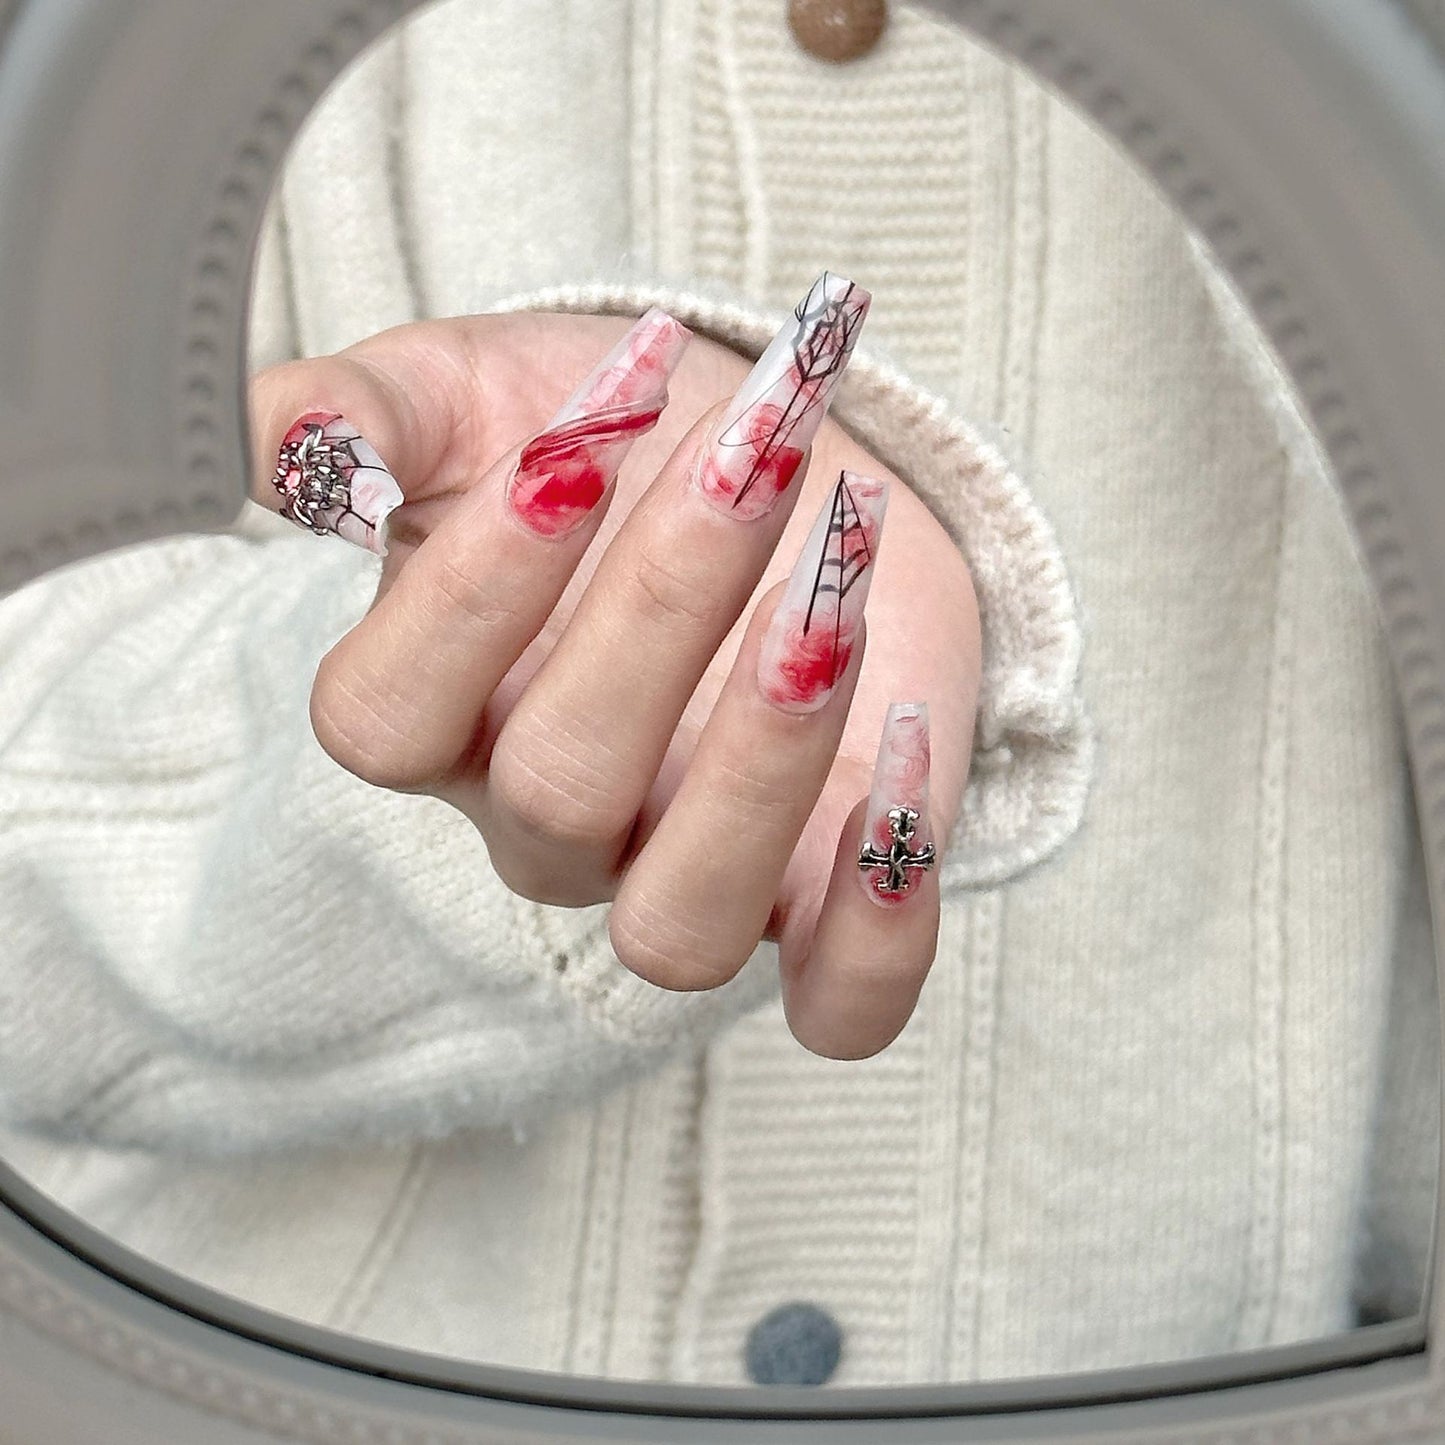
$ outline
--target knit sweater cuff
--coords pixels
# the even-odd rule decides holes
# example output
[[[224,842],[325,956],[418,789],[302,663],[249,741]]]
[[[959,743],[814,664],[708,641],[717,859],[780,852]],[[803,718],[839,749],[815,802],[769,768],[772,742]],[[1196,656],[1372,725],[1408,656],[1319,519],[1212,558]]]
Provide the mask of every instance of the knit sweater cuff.
[[[970,777],[940,871],[941,895],[1002,884],[1050,856],[1078,829],[1092,772],[1093,739],[1080,691],[1081,633],[1077,605],[1053,531],[996,431],[961,416],[875,352],[860,344],[835,396],[831,416],[914,490],[953,539],[969,565],[978,601],[983,644],[981,685]],[[699,1008],[697,998],[661,993],[620,967],[607,945],[604,908],[559,924],[554,911],[520,902],[528,927],[556,959],[560,979],[604,1033],[637,1041],[663,1033],[707,1033],[716,1005],[730,1013],[765,995],[772,971],[758,954],[736,981],[738,997]],[[488,310],[635,315],[659,305],[694,330],[753,358],[760,355],[784,319],[715,295],[663,286],[598,283],[542,289],[501,299]]]

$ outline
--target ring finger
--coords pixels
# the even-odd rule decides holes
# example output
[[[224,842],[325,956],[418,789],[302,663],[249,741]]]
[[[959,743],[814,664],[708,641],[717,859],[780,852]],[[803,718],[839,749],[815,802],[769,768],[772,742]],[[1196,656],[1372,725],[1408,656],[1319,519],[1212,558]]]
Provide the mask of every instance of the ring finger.
[[[677,792],[623,879],[608,918],[613,950],[629,969],[663,988],[714,988],[730,979],[754,951],[777,903],[784,873],[832,768],[861,665],[865,633],[863,615],[887,499],[887,482],[844,471],[823,507],[788,580],[764,596]]]

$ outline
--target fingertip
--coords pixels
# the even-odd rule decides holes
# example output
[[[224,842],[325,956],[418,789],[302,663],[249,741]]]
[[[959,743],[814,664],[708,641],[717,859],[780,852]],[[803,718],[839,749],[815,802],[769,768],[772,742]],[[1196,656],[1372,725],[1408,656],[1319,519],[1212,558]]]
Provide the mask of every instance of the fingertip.
[[[279,363],[256,374],[250,381],[248,402],[251,451],[251,497],[259,504],[305,526],[305,517],[316,516],[318,530],[333,531],[382,556],[386,551],[386,519],[422,481],[436,472],[452,435],[454,406],[444,389],[412,386],[392,368],[372,357],[341,354]],[[352,507],[330,506],[306,505],[302,482],[315,482],[298,468],[290,451],[309,429],[322,428],[326,442],[347,448],[335,462],[346,478]]]

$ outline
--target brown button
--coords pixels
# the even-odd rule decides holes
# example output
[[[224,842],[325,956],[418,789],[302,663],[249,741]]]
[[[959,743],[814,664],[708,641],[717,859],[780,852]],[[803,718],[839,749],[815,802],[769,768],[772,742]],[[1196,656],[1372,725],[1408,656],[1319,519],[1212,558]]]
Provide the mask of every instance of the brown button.
[[[876,46],[887,25],[888,11],[886,0],[788,0],[788,21],[794,37],[803,49],[817,58],[838,63],[854,60],[866,55]]]

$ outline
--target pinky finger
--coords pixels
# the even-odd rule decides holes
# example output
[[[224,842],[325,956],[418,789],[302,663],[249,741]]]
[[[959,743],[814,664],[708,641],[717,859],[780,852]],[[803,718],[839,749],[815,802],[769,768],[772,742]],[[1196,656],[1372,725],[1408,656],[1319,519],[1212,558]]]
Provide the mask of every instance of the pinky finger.
[[[937,863],[928,810],[929,735],[926,703],[895,703],[889,708],[880,742],[871,795],[854,806],[843,828],[825,898],[805,957],[789,959],[785,945],[781,959],[785,1015],[796,1039],[812,1052],[835,1059],[860,1059],[878,1053],[896,1038],[911,1016],[937,949],[940,912]]]

